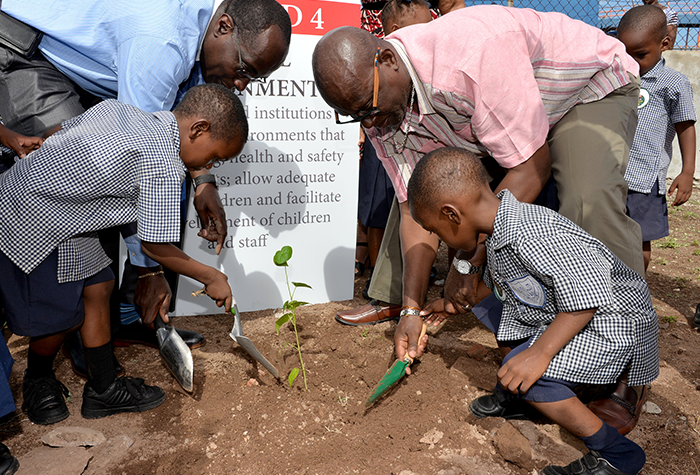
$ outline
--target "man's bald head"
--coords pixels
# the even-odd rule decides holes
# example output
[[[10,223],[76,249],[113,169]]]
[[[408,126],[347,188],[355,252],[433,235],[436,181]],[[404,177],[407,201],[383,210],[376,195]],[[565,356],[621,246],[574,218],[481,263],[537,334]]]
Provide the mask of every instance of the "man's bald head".
[[[476,196],[484,190],[489,190],[488,176],[480,159],[467,150],[451,147],[447,147],[436,150],[425,155],[417,164],[407,185],[408,203],[412,213],[431,212],[439,210],[446,201],[455,196]]]
[[[366,92],[368,83],[372,82],[374,56],[379,45],[377,38],[368,32],[359,28],[351,27],[341,27],[331,31],[322,37],[315,47],[312,58],[312,66],[315,81],[321,95],[328,104],[335,108],[356,100]]]

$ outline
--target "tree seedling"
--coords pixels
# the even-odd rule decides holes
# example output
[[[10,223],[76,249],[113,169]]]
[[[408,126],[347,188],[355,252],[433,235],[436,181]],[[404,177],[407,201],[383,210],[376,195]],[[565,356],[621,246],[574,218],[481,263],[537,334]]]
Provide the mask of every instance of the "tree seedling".
[[[296,344],[291,346],[296,348],[299,359],[304,382],[304,389],[308,390],[305,367],[302,357],[296,319],[296,309],[301,306],[308,304],[308,302],[298,301],[294,299],[295,292],[298,288],[303,287],[311,289],[310,285],[300,282],[291,282],[294,290],[290,287],[290,282],[287,269],[288,263],[292,256],[292,248],[289,246],[285,246],[275,253],[273,260],[275,265],[280,267],[284,267],[285,277],[289,296],[289,300],[285,301],[283,307],[283,314],[275,323],[277,335],[279,335],[281,327],[288,322],[292,323],[293,328],[296,340]],[[294,367],[288,377],[288,383],[291,388],[299,373],[299,368]]]

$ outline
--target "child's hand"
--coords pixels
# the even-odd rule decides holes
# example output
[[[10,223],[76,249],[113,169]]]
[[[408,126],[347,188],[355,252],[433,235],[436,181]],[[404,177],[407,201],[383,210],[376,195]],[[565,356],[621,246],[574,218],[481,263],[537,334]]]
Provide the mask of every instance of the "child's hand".
[[[219,307],[223,306],[226,312],[230,312],[230,310],[233,300],[232,292],[228,283],[226,275],[218,271],[217,270],[214,279],[210,282],[205,283],[206,294],[215,301],[217,306]]]
[[[433,301],[423,308],[420,313],[422,317],[425,317],[425,324],[430,326],[431,322],[435,326],[439,325],[448,318],[451,314],[446,311],[445,299],[441,298]]]
[[[513,357],[502,366],[497,375],[500,383],[504,389],[516,394],[521,394],[526,393],[535,382],[540,379],[547,369],[551,361],[549,357],[531,347],[523,351],[519,354]]]
[[[672,183],[669,189],[668,193],[670,197],[677,189],[677,195],[672,205],[677,206],[681,205],[688,201],[692,194],[693,178],[693,174],[680,173]]]

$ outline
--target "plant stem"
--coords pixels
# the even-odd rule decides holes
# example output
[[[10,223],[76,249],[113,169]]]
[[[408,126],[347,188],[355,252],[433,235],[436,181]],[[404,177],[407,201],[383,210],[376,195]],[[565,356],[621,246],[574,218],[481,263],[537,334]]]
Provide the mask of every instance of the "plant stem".
[[[306,377],[305,368],[301,352],[299,337],[296,322],[296,307],[292,311],[292,322],[294,330],[296,341],[296,346],[298,353],[299,358],[304,382],[305,390],[308,391],[307,381]],[[289,285],[289,279],[287,271],[287,266],[284,267],[285,273],[286,283],[290,297],[290,301],[293,301],[293,294]]]

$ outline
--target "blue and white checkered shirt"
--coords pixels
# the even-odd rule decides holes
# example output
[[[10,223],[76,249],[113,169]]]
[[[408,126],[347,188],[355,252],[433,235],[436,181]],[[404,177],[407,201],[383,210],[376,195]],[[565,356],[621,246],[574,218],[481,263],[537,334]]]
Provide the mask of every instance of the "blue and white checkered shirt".
[[[692,87],[686,76],[666,66],[663,57],[654,67],[641,77],[641,88],[638,109],[638,124],[631,148],[629,161],[625,176],[630,190],[643,193],[650,193],[654,183],[658,182],[659,195],[665,194],[665,182],[667,173],[672,157],[672,144],[676,134],[675,124],[687,121],[697,121],[693,101]]]
[[[497,335],[498,340],[505,341],[539,338],[560,312],[571,312],[594,308],[598,309],[592,319],[552,360],[544,376],[576,383],[605,384],[615,382],[626,366],[630,364],[629,383],[633,386],[650,383],[659,374],[658,319],[653,308],[647,284],[642,277],[627,267],[605,246],[566,218],[551,210],[539,206],[520,203],[508,190],[499,193],[501,201],[495,220],[493,234],[486,239],[487,259],[484,280],[503,303],[503,312]]]
[[[32,272],[55,248],[59,250],[58,279],[60,283],[83,279],[93,275],[110,263],[100,244],[95,231],[137,221],[139,239],[152,242],[176,242],[180,236],[180,195],[186,169],[179,156],[180,146],[179,130],[174,115],[166,111],[151,114],[113,100],[107,100],[62,124],[63,129],[46,140],[41,148],[19,161],[0,178],[0,250],[25,273]]]

